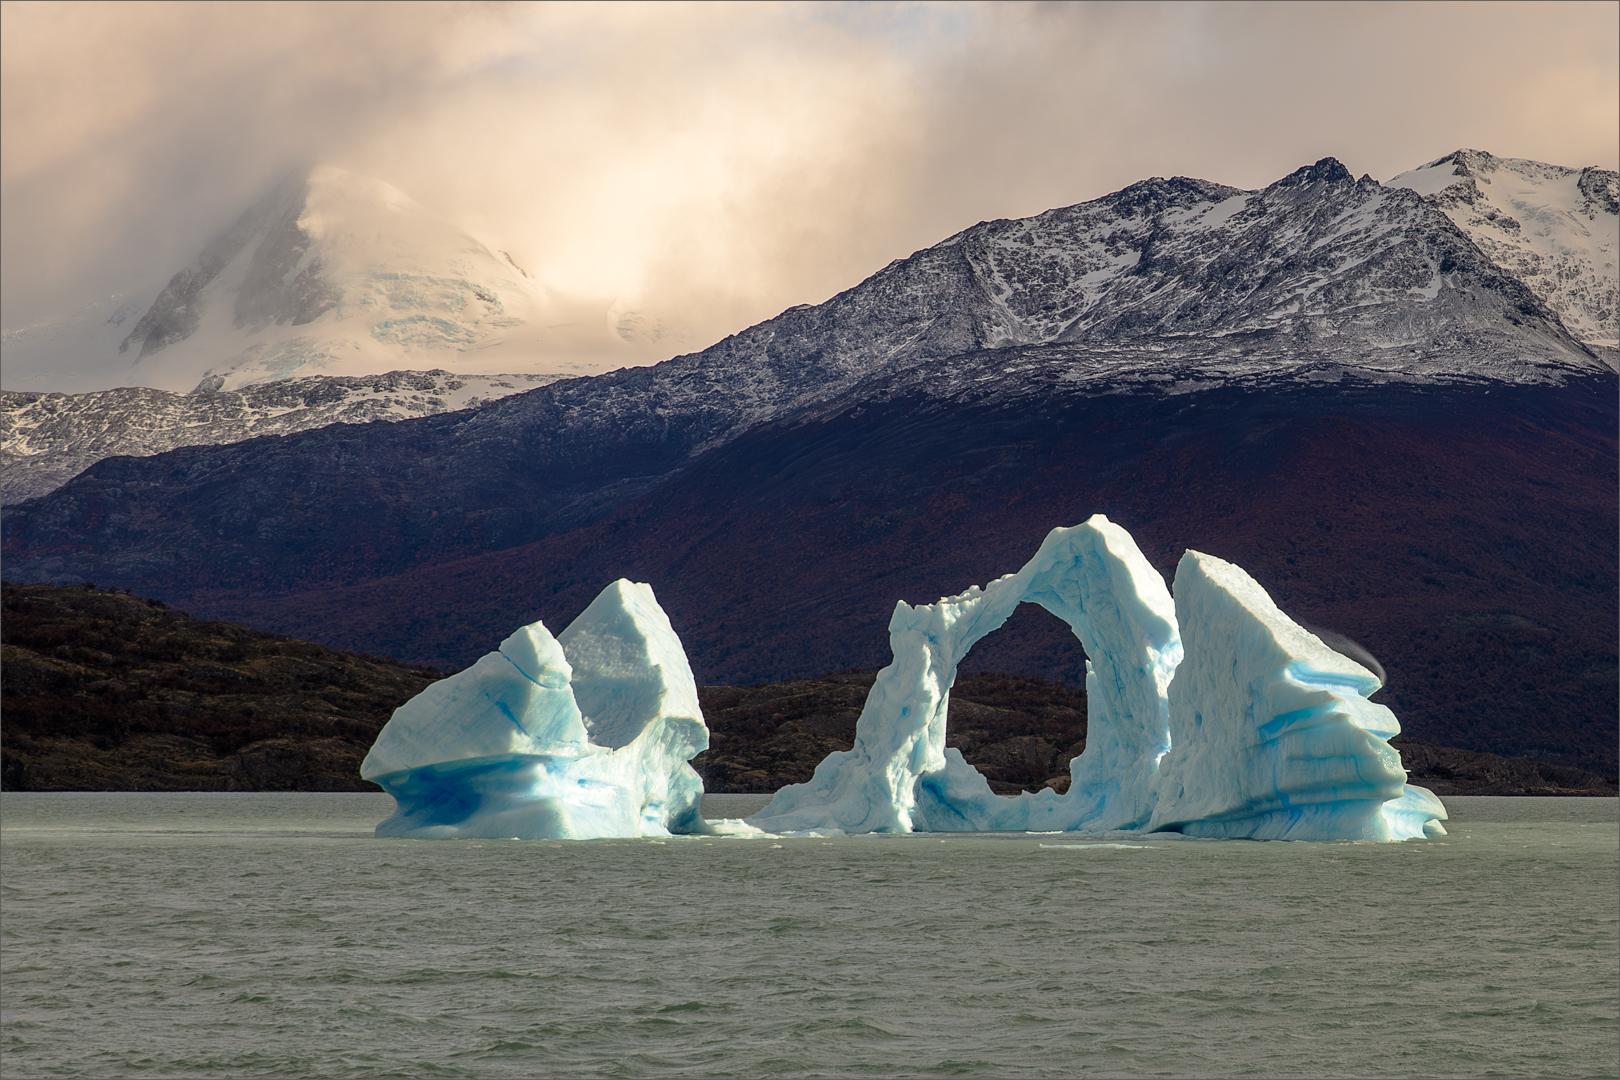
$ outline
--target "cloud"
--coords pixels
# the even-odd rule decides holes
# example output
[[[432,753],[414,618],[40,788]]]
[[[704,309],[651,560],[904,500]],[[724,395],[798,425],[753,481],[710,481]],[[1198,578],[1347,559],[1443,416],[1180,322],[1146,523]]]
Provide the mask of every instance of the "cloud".
[[[168,272],[184,264],[203,240],[292,162],[338,153],[368,132],[396,123],[441,93],[454,93],[474,71],[502,55],[501,10],[433,5],[290,4],[7,3],[0,10],[0,190],[6,226],[3,255],[5,324],[14,325],[13,308],[28,310],[119,287],[156,266]]]
[[[1253,187],[1327,153],[1383,178],[1464,145],[1572,164],[1616,165],[1620,100],[1614,4],[835,5],[129,4],[6,3],[0,16],[0,266],[4,325],[19,325],[177,269],[272,178],[300,161],[331,160],[387,179],[509,249],[557,289],[626,297],[687,325],[704,343],[796,303],[819,301],[894,259],[984,218],[1020,215],[1100,195],[1146,175],[1188,174]]]

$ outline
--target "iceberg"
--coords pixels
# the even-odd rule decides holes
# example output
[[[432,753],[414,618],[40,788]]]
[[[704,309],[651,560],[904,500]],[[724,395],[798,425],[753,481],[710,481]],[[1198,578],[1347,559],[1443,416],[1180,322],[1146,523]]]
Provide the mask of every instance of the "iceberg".
[[[1432,792],[1407,784],[1399,754],[1387,741],[1401,730],[1389,708],[1367,699],[1382,683],[1371,670],[1332,649],[1285,615],[1255,579],[1236,565],[1190,550],[1178,564],[1174,585],[1176,614],[1186,653],[1168,689],[1172,749],[1157,773],[1151,830],[1173,829],[1193,836],[1329,840],[1399,840],[1443,833],[1444,808]]]
[[[396,811],[376,828],[377,835],[434,838],[593,838],[655,836],[709,831],[699,811],[703,782],[688,762],[708,746],[708,731],[699,708],[695,682],[680,641],[649,586],[620,579],[607,587],[561,634],[555,637],[538,621],[521,628],[463,672],[431,685],[393,713],[361,765],[361,777],[379,785],[395,799]]]
[[[890,622],[891,663],[879,673],[859,715],[853,748],[827,755],[808,782],[784,787],[747,822],[707,823],[698,812],[703,783],[689,761],[709,745],[692,672],[675,631],[647,585],[617,580],[556,638],[539,621],[523,627],[466,670],[429,687],[395,712],[374,743],[360,772],[395,798],[396,811],[376,828],[379,836],[589,838],[713,834],[972,832],[1173,833],[1212,838],[1395,841],[1444,834],[1445,808],[1431,792],[1410,784],[1390,740],[1401,728],[1390,709],[1370,700],[1381,678],[1290,619],[1251,575],[1229,562],[1192,550],[1183,555],[1170,588],[1124,529],[1097,514],[1078,526],[1055,529],[1019,571],[928,605],[897,603]],[[961,661],[1024,603],[1035,603],[1066,622],[1086,652],[1087,742],[1070,766],[1070,787],[1002,797],[947,741],[950,695]]]
[[[1170,591],[1125,530],[1099,514],[1080,526],[1053,530],[1032,560],[1016,573],[930,605],[897,604],[889,629],[894,661],[880,672],[858,717],[854,748],[829,754],[807,783],[785,787],[749,823],[771,832],[833,830],[845,832],[1118,830],[1145,827],[1152,811],[1150,783],[1158,758],[1171,747],[1166,690],[1183,652]],[[1037,603],[1068,624],[1094,660],[1087,663],[1088,741],[1085,751],[1071,762],[1071,786],[1064,795],[1048,790],[1011,797],[995,796],[984,777],[946,744],[949,695],[960,663],[976,643],[1002,626],[1021,602]]]
[[[898,603],[889,628],[894,661],[880,672],[859,717],[853,749],[829,754],[808,782],[783,788],[748,824],[770,832],[1055,831],[1092,833],[1169,831],[1204,837],[1390,841],[1443,834],[1444,807],[1432,793],[1410,784],[1389,739],[1401,730],[1393,712],[1367,699],[1382,684],[1371,671],[1334,651],[1283,613],[1255,580],[1231,563],[1192,551],[1182,559],[1172,593],[1125,530],[1098,514],[1079,526],[1054,530],[1022,570],[924,607]],[[1067,622],[1087,652],[1088,739],[1084,752],[1072,761],[1069,789],[1000,797],[958,751],[945,745],[950,691],[959,664],[975,643],[1000,627],[1021,602],[1035,603]]]

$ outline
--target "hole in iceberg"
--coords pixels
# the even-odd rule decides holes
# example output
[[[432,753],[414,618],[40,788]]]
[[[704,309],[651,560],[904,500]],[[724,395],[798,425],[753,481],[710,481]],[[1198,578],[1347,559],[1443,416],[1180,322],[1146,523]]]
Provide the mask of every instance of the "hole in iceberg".
[[[961,664],[947,707],[946,745],[958,749],[965,761],[985,777],[994,793],[1008,795],[1050,788],[1062,794],[1070,784],[1069,762],[1083,751],[1086,731],[1084,682],[1087,658],[1082,644],[1066,623],[1034,603],[1019,604],[1006,623],[976,644]]]

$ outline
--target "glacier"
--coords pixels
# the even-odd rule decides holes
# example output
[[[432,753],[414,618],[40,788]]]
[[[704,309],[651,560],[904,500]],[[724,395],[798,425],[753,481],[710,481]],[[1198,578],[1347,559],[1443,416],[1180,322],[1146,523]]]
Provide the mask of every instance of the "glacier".
[[[703,783],[689,761],[709,745],[693,675],[678,637],[648,585],[620,579],[607,587],[560,635],[553,636],[539,620],[521,628],[464,671],[429,686],[393,713],[361,765],[361,775],[395,798],[396,811],[376,828],[380,837],[574,839],[651,836],[710,831],[699,811]]]
[[[1125,530],[1099,513],[1078,526],[1054,529],[1020,571],[928,605],[897,604],[889,626],[893,661],[878,674],[859,716],[853,748],[828,754],[808,782],[786,786],[746,822],[707,823],[698,812],[703,783],[689,761],[709,744],[693,677],[678,637],[647,585],[620,580],[611,585],[557,638],[538,622],[522,628],[470,668],[423,691],[394,714],[363,763],[361,773],[395,797],[397,811],[376,829],[383,836],[589,838],[705,833],[819,834],[941,832],[1178,833],[1193,837],[1343,841],[1396,841],[1444,834],[1445,806],[1428,790],[1410,785],[1391,739],[1401,728],[1390,709],[1370,700],[1381,679],[1298,624],[1239,566],[1193,550],[1183,555],[1170,587]],[[1000,796],[947,740],[950,696],[962,660],[1025,603],[1034,603],[1066,622],[1086,652],[1087,738],[1084,751],[1071,761],[1069,789]]]

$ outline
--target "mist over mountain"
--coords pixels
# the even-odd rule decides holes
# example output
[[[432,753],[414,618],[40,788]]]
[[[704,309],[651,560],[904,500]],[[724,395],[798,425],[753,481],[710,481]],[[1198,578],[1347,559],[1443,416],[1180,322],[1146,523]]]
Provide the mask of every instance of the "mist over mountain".
[[[1123,187],[1145,176],[1188,174],[1252,189],[1327,153],[1383,179],[1463,143],[1545,161],[1616,168],[1616,12],[1606,5],[1478,5],[1465,20],[1443,6],[1198,8],[1195,35],[1175,6],[973,4],[582,7],[426,3],[412,6],[6,7],[1,111],[8,136],[0,170],[5,329],[46,323],[115,293],[144,307],[279,174],[300,162],[328,161],[388,182],[515,260],[548,287],[611,300],[693,327],[692,340],[649,361],[706,345],[796,303],[819,302],[886,263],[982,218],[1020,217]],[[102,390],[131,380],[73,381],[79,370],[59,370],[10,390]]]
[[[321,164],[284,177],[151,295],[122,294],[90,304],[69,319],[5,330],[6,388],[56,390],[89,377],[104,386],[135,385],[174,390],[230,390],[273,380],[311,376],[361,376],[406,369],[450,371],[457,374],[585,373],[667,357],[682,342],[681,332],[619,297],[579,298],[543,286],[505,250],[472,236],[385,181]]]

